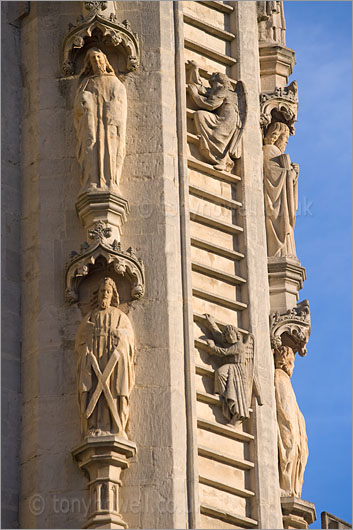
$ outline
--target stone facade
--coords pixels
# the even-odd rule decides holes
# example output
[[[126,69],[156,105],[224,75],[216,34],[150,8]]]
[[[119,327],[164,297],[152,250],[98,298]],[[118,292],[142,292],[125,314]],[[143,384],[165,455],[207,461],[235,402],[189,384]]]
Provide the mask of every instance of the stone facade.
[[[304,356],[310,332],[310,313],[307,301],[296,304],[306,274],[295,253],[294,239],[299,169],[284,151],[296,119],[298,100],[296,83],[287,84],[295,62],[294,52],[285,46],[285,22],[282,2],[165,2],[2,2],[3,55],[9,68],[3,92],[6,135],[4,150],[3,326],[9,329],[3,345],[3,432],[6,455],[3,468],[3,527],[17,528],[306,528],[315,517],[315,507],[300,497],[307,455],[305,426],[290,381],[296,353]],[[285,422],[291,423],[289,447],[283,433]]]

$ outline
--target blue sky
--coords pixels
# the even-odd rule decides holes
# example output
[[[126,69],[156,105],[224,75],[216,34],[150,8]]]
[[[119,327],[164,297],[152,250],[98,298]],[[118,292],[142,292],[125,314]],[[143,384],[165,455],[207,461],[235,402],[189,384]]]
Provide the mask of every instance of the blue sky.
[[[297,63],[290,80],[297,79],[299,94],[299,110],[295,136],[290,138],[287,150],[292,160],[300,165],[299,184],[299,200],[302,208],[298,213],[295,233],[298,258],[307,270],[307,278],[299,299],[309,298],[311,308],[312,330],[306,358],[297,357],[292,381],[299,405],[306,419],[309,448],[309,458],[305,473],[302,499],[316,503],[317,520],[310,528],[321,528],[320,515],[322,511],[327,511],[351,522],[352,504],[351,391],[352,387],[351,344],[351,188],[351,74],[351,35],[352,7],[349,1],[285,1],[285,13],[287,28],[287,46],[295,50]]]

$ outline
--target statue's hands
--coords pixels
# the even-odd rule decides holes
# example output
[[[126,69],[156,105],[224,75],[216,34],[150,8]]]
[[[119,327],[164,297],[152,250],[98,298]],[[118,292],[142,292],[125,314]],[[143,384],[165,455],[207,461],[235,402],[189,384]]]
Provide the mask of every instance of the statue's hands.
[[[214,340],[210,339],[206,339],[207,343],[208,346],[212,348],[216,347],[215,346],[215,344]]]
[[[210,314],[207,313],[205,314],[204,315],[207,321],[212,322],[213,324],[214,320],[214,317]]]
[[[297,179],[299,175],[299,165],[295,163],[292,163],[291,165],[294,172],[296,176]]]
[[[115,330],[111,332],[111,340],[113,348],[117,348],[117,347],[119,343],[121,338],[121,333],[118,331],[120,330]]]

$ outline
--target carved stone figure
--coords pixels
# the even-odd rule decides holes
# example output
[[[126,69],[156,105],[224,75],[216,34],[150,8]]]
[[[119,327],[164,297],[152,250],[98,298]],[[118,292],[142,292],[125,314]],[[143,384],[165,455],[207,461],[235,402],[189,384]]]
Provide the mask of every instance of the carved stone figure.
[[[197,110],[194,114],[194,121],[196,130],[199,136],[199,151],[209,164],[214,165],[216,169],[230,171],[234,165],[233,159],[240,158],[241,154],[240,141],[246,118],[246,100],[243,82],[238,81],[234,90],[230,80],[225,74],[215,73],[211,75],[208,88],[203,85],[196,63],[189,61],[188,66],[188,91],[193,101],[201,110]]]
[[[302,489],[304,472],[308,456],[308,450],[306,430],[304,417],[299,409],[294,391],[292,387],[290,379],[292,375],[294,367],[295,351],[289,346],[279,346],[274,350],[275,362],[275,393],[277,414],[278,432],[279,470],[281,495],[300,497]]]
[[[81,191],[100,188],[109,189],[118,187],[125,155],[127,104],[126,90],[123,84],[117,77],[105,54],[98,48],[91,48],[87,51],[84,61],[84,66],[80,76],[75,101],[75,125],[77,136],[77,158],[81,167]]]
[[[259,41],[272,44],[275,43],[285,46],[285,32],[286,28],[282,1],[258,1],[257,4],[258,24],[259,34]]]
[[[295,356],[298,351],[300,356],[306,356],[306,346],[310,333],[310,310],[308,301],[304,300],[291,309],[282,314],[276,312],[270,315],[271,342],[275,365],[275,392],[277,415],[278,437],[279,470],[280,486],[282,496],[293,496],[300,497],[302,489],[304,472],[308,456],[307,438],[304,418],[299,409],[291,382],[291,377],[293,372]]]
[[[242,422],[249,418],[253,386],[255,383],[255,392],[260,399],[259,386],[254,375],[254,340],[251,333],[244,340],[239,330],[231,325],[226,326],[224,332],[220,330],[212,316],[208,314],[205,314],[207,328],[211,333],[214,339],[208,339],[209,353],[215,355],[221,359],[221,366],[215,371],[215,392],[223,397],[223,415],[231,422],[239,421]]]
[[[294,236],[294,230],[298,200],[298,192],[297,183],[299,171],[298,165],[291,163],[289,155],[284,153],[289,138],[289,129],[286,124],[279,122],[273,122],[269,127],[264,140],[263,154],[264,162],[264,179],[265,209],[268,257],[296,256]]]
[[[126,428],[129,412],[129,398],[134,382],[134,335],[129,318],[117,307],[119,303],[119,297],[115,283],[111,278],[106,277],[100,283],[95,296],[94,309],[84,317],[77,334],[75,347],[78,354],[78,392],[81,415],[81,429],[83,435],[98,435],[108,433],[115,433],[127,439]]]

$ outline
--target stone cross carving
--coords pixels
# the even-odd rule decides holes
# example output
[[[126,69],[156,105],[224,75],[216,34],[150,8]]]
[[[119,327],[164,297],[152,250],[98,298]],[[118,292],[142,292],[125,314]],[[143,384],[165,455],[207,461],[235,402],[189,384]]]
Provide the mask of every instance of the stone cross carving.
[[[241,158],[241,148],[240,141],[244,127],[247,108],[244,85],[241,81],[237,81],[235,90],[226,74],[218,73],[213,73],[209,80],[209,87],[204,86],[200,77],[198,68],[195,62],[189,61],[187,65],[188,69],[188,93],[199,109],[194,114],[194,124],[199,137],[199,150],[204,158],[217,169],[231,171],[234,165],[233,159]]]
[[[114,189],[118,188],[125,155],[127,104],[126,90],[123,84],[117,77],[105,54],[98,48],[89,48],[85,56],[83,69],[80,76],[74,104],[75,112],[75,127],[77,135],[77,158],[81,167],[81,192],[91,189]]]
[[[308,340],[310,332],[310,311],[308,302],[305,300],[292,309],[283,314],[275,313],[270,316],[272,350],[274,355],[275,373],[274,377],[278,432],[279,477],[282,496],[291,496],[300,497],[302,489],[304,472],[308,456],[308,448],[305,421],[297,403],[296,398],[291,382],[296,352],[303,356],[307,353],[305,346]]]
[[[119,297],[115,283],[111,278],[107,277],[100,282],[98,290],[95,294],[95,308],[84,317],[77,334],[75,347],[78,354],[78,392],[81,416],[81,427],[82,435],[99,435],[117,433],[120,437],[127,438],[126,429],[129,412],[129,398],[134,382],[134,335],[129,318],[117,307],[119,303]]]
[[[221,366],[215,371],[215,392],[223,397],[223,414],[230,422],[234,423],[237,421],[244,422],[250,415],[250,411],[253,387],[261,405],[261,401],[259,387],[254,371],[254,339],[251,333],[244,338],[241,332],[235,327],[230,325],[226,326],[224,332],[220,330],[212,316],[205,313],[206,323],[206,327],[210,331],[213,338],[207,340],[209,354],[216,356],[221,359]]]
[[[266,1],[257,1],[258,29],[259,27],[259,41],[262,43],[285,45],[285,32],[286,28],[282,1],[272,1],[268,0]]]
[[[272,122],[267,131],[264,141],[263,153],[264,163],[264,181],[265,209],[268,256],[273,257],[291,256],[296,258],[296,253],[294,235],[294,229],[298,204],[298,190],[297,183],[299,172],[299,166],[291,162],[288,154],[284,154],[289,136],[289,128],[285,123],[277,122]]]

